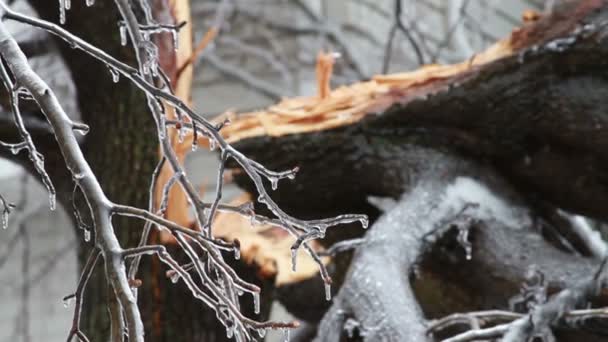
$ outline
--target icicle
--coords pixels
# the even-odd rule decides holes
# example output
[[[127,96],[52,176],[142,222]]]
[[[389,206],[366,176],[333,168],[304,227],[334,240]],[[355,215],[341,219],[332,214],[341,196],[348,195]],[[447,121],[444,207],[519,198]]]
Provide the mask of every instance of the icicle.
[[[360,224],[361,222],[362,228],[367,229],[369,225],[369,219],[366,217],[359,219]]]
[[[4,229],[5,231],[8,227],[8,219],[9,211],[5,208],[2,213],[1,223],[3,231]]]
[[[193,152],[197,151],[198,147],[198,141],[197,143],[196,139],[193,139],[191,146],[191,148]]]
[[[66,10],[70,10],[71,8],[71,0],[65,0],[65,8]]]
[[[238,260],[241,258],[240,248],[237,246],[235,246],[234,249],[234,257],[237,261]]]
[[[84,229],[84,238],[85,242],[89,242],[91,238],[91,231],[88,229]]]
[[[216,148],[216,142],[214,138],[209,138],[209,149],[210,151],[214,151]]]
[[[119,31],[120,31],[121,46],[126,46],[128,41],[128,38],[127,29],[125,25],[120,25]]]
[[[283,330],[284,334],[284,338],[283,341],[285,342],[289,342],[290,338],[290,330],[289,328],[285,328]]]
[[[293,168],[291,173],[287,176],[290,180],[294,180],[297,172],[299,171],[299,167],[294,167],[296,168]]]
[[[10,150],[13,155],[17,155],[22,149],[26,149],[28,148],[26,144],[15,144],[10,147]]]
[[[457,242],[464,248],[466,260],[471,260],[472,256],[472,245],[470,241],[469,240],[469,227],[468,225],[466,226],[458,226],[458,230],[459,230],[457,238]]]
[[[276,190],[278,186],[278,178],[274,177],[270,177],[272,178],[269,178],[271,183],[272,190]]]
[[[171,274],[170,281],[174,284],[176,284],[178,282],[179,278],[180,278],[179,273],[175,272],[172,276]]]
[[[72,126],[74,131],[75,131],[84,136],[88,134],[90,130],[90,128],[88,125],[81,123],[74,123]]]
[[[54,192],[50,192],[49,195],[49,206],[51,211],[54,211],[56,208],[56,194]]]
[[[63,305],[66,310],[70,306],[72,302],[75,298],[74,296],[70,296],[63,299]]]
[[[66,20],[66,0],[59,0],[59,12],[60,22],[61,24],[65,24]]]
[[[112,76],[112,79],[114,83],[118,83],[120,79],[120,74],[115,68],[111,67],[109,67],[109,70]]]
[[[257,314],[261,313],[260,312],[260,294],[257,292],[253,292],[254,309],[254,313]]]
[[[186,131],[183,126],[178,130],[178,141],[179,143],[183,143],[185,138],[185,135]]]
[[[86,6],[89,7],[93,6],[95,4],[95,0],[86,0]]]
[[[178,30],[171,30],[172,37],[173,43],[173,45],[176,52],[179,48],[179,34]]]
[[[234,333],[234,327],[228,327],[227,325],[226,330],[226,332],[227,338],[231,339],[233,337]]]
[[[297,253],[297,249],[292,248],[291,251],[292,270],[294,272],[296,271],[296,267]]]
[[[325,290],[325,296],[327,301],[330,301],[331,299],[331,284],[327,283],[324,284]]]

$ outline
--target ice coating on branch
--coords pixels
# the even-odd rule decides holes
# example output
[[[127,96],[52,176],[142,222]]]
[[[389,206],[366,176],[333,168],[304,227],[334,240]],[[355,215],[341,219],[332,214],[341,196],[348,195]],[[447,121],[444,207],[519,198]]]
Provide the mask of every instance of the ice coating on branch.
[[[153,76],[158,76],[158,59],[159,55],[157,46],[153,43],[147,40],[143,40],[140,44],[140,49],[142,53],[142,57],[143,59],[142,64],[143,73],[146,75],[150,74]]]

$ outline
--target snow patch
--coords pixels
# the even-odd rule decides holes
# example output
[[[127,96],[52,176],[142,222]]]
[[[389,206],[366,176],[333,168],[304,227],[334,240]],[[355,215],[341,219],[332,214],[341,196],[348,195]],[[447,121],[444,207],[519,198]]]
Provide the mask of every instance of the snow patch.
[[[457,207],[461,207],[467,204],[477,204],[480,206],[476,209],[479,219],[496,220],[507,226],[514,228],[520,228],[530,224],[528,215],[522,215],[522,209],[515,207],[510,203],[505,202],[504,200],[495,194],[484,184],[470,177],[459,177],[446,188],[443,204],[452,208]]]

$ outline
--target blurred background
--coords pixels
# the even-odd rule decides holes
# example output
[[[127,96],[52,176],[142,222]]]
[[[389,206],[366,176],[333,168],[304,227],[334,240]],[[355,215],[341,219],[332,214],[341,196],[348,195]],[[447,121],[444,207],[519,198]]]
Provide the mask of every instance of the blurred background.
[[[315,94],[315,56],[322,50],[339,53],[334,70],[333,87],[363,80],[375,74],[412,70],[423,64],[456,62],[471,58],[474,54],[507,34],[522,22],[521,15],[526,10],[549,11],[554,1],[510,0],[402,0],[399,6],[394,0],[249,0],[215,1],[191,0],[196,45],[210,26],[217,22],[218,7],[222,6],[221,33],[209,48],[196,61],[193,95],[194,109],[210,118],[225,111],[250,111],[270,105],[283,97]],[[65,308],[61,298],[75,289],[78,275],[76,249],[77,236],[67,215],[72,215],[71,207],[50,211],[46,192],[37,179],[30,177],[16,164],[0,158],[0,194],[16,205],[6,230],[0,230],[0,341],[64,341],[70,325],[73,310]],[[55,46],[50,46],[47,53],[31,58],[31,64],[58,94],[69,114],[77,119],[79,113],[75,98],[75,88]],[[214,156],[199,150],[188,157],[187,169],[193,181],[214,189],[217,162]],[[35,40],[42,32],[9,22],[9,28],[20,41]],[[15,0],[11,5],[18,11],[35,15],[24,0]],[[1,110],[0,125],[11,124],[10,112]],[[286,314],[275,304],[272,315],[281,317]],[[276,340],[276,335],[270,334],[266,340]],[[229,186],[228,197],[236,192]]]

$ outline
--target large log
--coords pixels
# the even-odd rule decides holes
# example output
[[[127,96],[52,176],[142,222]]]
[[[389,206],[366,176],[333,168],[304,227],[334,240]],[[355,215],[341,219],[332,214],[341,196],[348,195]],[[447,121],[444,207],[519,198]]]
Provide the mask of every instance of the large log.
[[[457,65],[427,67],[411,73],[382,76],[314,98],[288,99],[263,111],[237,115],[222,133],[244,153],[274,169],[301,168],[295,180],[281,185],[272,193],[275,200],[290,213],[302,217],[315,217],[356,211],[370,214],[373,222],[380,212],[368,203],[369,196],[400,198],[404,195],[430,193],[432,205],[439,204],[442,192],[435,187],[454,180],[458,174],[448,167],[445,174],[435,173],[434,167],[445,167],[446,160],[431,157],[436,153],[474,163],[476,167],[462,173],[478,180],[487,177],[501,179],[502,186],[492,188],[497,198],[506,199],[516,192],[517,205],[529,208],[528,218],[548,218],[546,210],[537,210],[539,205],[553,213],[558,207],[606,222],[608,214],[604,207],[608,199],[608,117],[604,114],[608,108],[608,38],[608,1],[573,1],[566,3],[550,15],[524,25],[483,53]],[[434,251],[424,263],[423,277],[415,281],[413,290],[409,288],[407,277],[399,282],[402,304],[418,302],[427,316],[435,317],[459,310],[508,307],[508,300],[525,279],[528,262],[538,263],[554,292],[576,283],[597,267],[598,261],[563,252],[542,238],[535,222],[514,231],[494,222],[486,223],[474,242],[473,261],[468,263],[461,255],[459,260],[467,266],[456,272],[445,272],[446,253]],[[365,325],[378,323],[372,312],[392,312],[384,297],[372,297],[373,286],[365,284],[366,274],[356,270],[370,267],[381,252],[359,248],[332,310],[351,314]],[[408,226],[421,227],[411,231],[404,227],[387,225],[387,217],[377,221],[366,238],[368,246],[374,244],[373,236],[400,228],[405,236],[390,240],[391,252],[413,250],[413,255],[401,253],[397,260],[382,259],[378,265],[394,265],[405,272],[418,262],[424,249],[419,245],[421,236],[432,231],[433,223],[424,227],[425,217],[410,214],[418,204],[403,197],[400,202],[405,209]],[[383,315],[385,326],[377,334],[400,336],[405,328],[422,336],[421,315],[409,313],[413,320],[403,324],[389,315]],[[330,312],[321,325],[320,339],[341,336],[341,320],[335,325]],[[314,320],[326,307],[315,304],[295,312],[308,320]],[[345,229],[328,236],[328,243],[362,232]],[[237,174],[236,181],[249,192],[256,192],[246,179]],[[371,279],[379,279],[383,285],[392,280],[372,272]],[[447,301],[438,300],[446,292],[460,295]],[[311,291],[303,282],[288,288]],[[294,299],[283,295],[285,304],[294,306]],[[421,183],[431,173],[435,182]],[[408,239],[413,249],[398,244]],[[356,306],[368,302],[367,310]]]

